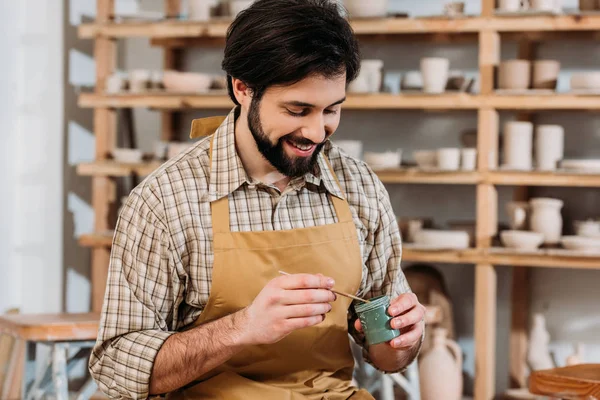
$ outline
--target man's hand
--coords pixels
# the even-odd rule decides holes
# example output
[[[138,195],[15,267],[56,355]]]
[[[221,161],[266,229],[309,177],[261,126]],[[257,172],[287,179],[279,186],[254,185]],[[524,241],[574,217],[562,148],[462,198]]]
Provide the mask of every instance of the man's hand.
[[[388,342],[391,347],[398,350],[405,350],[413,348],[420,342],[424,328],[425,307],[419,303],[415,294],[411,293],[405,293],[392,300],[388,309],[388,314],[394,318],[390,322],[392,328],[401,330],[401,335],[389,342]],[[362,327],[358,318],[355,322],[355,328],[362,333]]]
[[[275,278],[268,283],[257,296],[250,306],[242,311],[242,329],[241,342],[248,345],[263,344],[271,344],[279,341],[295,330],[316,325],[322,322],[332,307],[331,302],[335,301],[336,297],[330,290],[334,285],[333,279],[322,275],[300,274],[293,274]]]

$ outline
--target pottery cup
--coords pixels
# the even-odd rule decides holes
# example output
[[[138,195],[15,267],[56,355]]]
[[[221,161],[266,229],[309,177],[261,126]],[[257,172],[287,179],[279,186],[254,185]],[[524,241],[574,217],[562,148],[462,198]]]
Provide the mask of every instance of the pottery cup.
[[[542,170],[555,170],[559,161],[563,159],[564,155],[564,128],[559,125],[538,125],[535,129],[535,143],[536,165],[537,169]]]
[[[392,318],[388,313],[388,309],[390,304],[390,298],[386,294],[369,300],[369,303],[361,303],[355,306],[355,310],[361,323],[366,339],[368,346],[392,340],[400,335],[400,331],[391,327],[390,322]]]
[[[498,87],[502,89],[525,90],[529,88],[531,79],[531,63],[527,60],[513,59],[515,60],[508,60],[500,62],[498,73]]]
[[[559,74],[560,70],[560,62],[555,60],[538,60],[533,62],[533,88],[538,89],[556,89]]]
[[[461,169],[464,171],[472,171],[476,169],[476,164],[477,152],[475,148],[465,148],[461,150]]]
[[[427,57],[422,59],[421,60],[420,65],[423,82],[423,91],[427,93],[444,93],[447,84],[449,73],[449,61],[447,58],[433,57]]]
[[[499,0],[498,5],[498,9],[502,11],[509,12],[517,12],[521,10],[522,6],[522,1],[520,0]]]
[[[538,11],[547,11],[552,12],[560,10],[560,6],[556,0],[530,0],[531,9]]]
[[[504,126],[503,144],[504,166],[509,169],[522,170],[532,170],[533,124],[529,122],[521,121],[509,121]]]
[[[460,160],[461,150],[457,148],[442,148],[437,150],[437,157],[438,167],[440,170],[453,171],[458,170],[460,165]]]

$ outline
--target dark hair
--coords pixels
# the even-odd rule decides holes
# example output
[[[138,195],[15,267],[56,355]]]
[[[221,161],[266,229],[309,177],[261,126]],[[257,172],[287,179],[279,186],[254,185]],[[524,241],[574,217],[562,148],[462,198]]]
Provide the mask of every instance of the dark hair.
[[[233,92],[232,77],[240,79],[253,91],[253,96],[259,100],[267,88],[273,85],[291,85],[311,75],[320,75],[328,78],[338,76],[346,72],[346,81],[350,82],[355,79],[360,68],[360,57],[358,43],[350,24],[341,15],[337,4],[330,0],[258,0],[240,13],[230,26],[228,30],[222,67],[227,74],[228,92],[234,103],[238,104]]]

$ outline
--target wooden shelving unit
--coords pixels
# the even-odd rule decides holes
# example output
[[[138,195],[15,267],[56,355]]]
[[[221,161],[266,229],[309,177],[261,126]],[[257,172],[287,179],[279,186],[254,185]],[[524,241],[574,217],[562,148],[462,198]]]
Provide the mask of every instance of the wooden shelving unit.
[[[500,39],[518,40],[520,44],[520,57],[533,58],[537,41],[568,37],[599,39],[600,35],[600,15],[581,16],[575,15],[508,17],[494,16],[495,0],[482,0],[482,16],[457,19],[435,18],[388,18],[351,21],[355,31],[364,40],[410,40],[421,39],[439,41],[476,40],[479,45],[480,93],[476,95],[464,94],[427,95],[421,94],[403,94],[349,95],[343,108],[355,110],[398,110],[402,109],[447,110],[472,110],[478,114],[478,170],[471,172],[428,172],[411,169],[376,171],[383,182],[391,184],[431,184],[474,185],[476,189],[476,248],[464,250],[425,251],[407,247],[403,250],[403,261],[447,263],[466,263],[475,265],[475,400],[491,400],[495,395],[496,266],[514,266],[513,311],[511,338],[511,359],[520,360],[526,348],[523,339],[527,316],[527,267],[543,267],[600,269],[600,258],[539,252],[534,254],[511,253],[493,248],[493,239],[496,235],[498,210],[497,185],[507,185],[519,187],[519,199],[527,199],[526,186],[600,187],[600,174],[498,171],[489,168],[490,161],[498,159],[499,110],[508,110],[528,112],[550,110],[600,110],[600,97],[571,94],[516,94],[496,93],[494,89],[495,69],[500,60]],[[109,150],[116,144],[116,108],[147,108],[159,110],[162,116],[161,139],[174,140],[174,112],[187,109],[202,109],[227,110],[233,105],[223,92],[198,95],[162,93],[107,95],[103,90],[105,78],[115,69],[115,41],[120,38],[146,37],[155,45],[164,48],[164,68],[177,69],[180,50],[190,46],[207,46],[222,45],[230,20],[221,20],[205,23],[178,21],[173,17],[180,13],[180,0],[164,0],[168,20],[151,23],[115,23],[111,21],[115,0],[97,0],[97,22],[78,26],[79,36],[95,40],[96,92],[80,94],[79,106],[94,109],[94,128],[96,136],[96,161],[78,165],[77,173],[91,177],[93,184],[93,207],[96,213],[95,234],[80,236],[80,245],[92,247],[93,310],[100,310],[104,292],[112,235],[108,220],[109,206],[116,196],[114,177],[147,174],[159,166],[158,162],[123,164],[108,159]],[[511,379],[521,383],[524,372],[518,362],[511,362]]]

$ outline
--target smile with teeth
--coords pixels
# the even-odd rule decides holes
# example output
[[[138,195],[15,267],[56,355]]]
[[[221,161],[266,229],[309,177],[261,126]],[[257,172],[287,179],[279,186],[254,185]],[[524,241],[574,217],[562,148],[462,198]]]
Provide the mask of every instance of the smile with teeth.
[[[296,148],[303,151],[307,151],[311,149],[315,145],[313,144],[303,144],[295,143],[291,141],[288,141],[288,143],[289,143]]]

